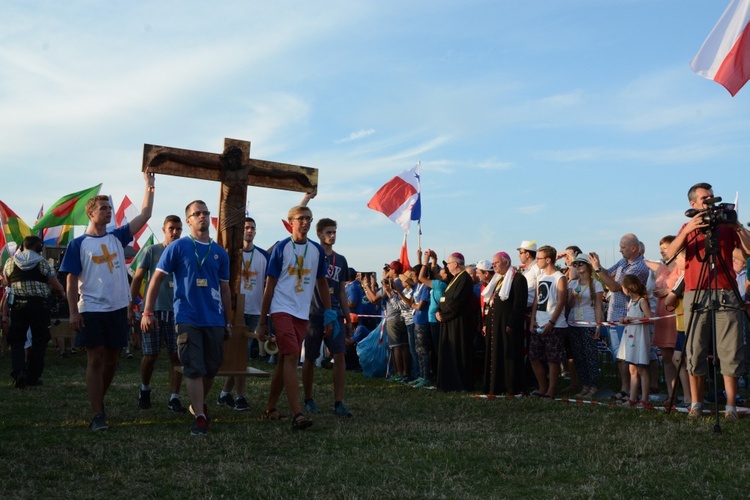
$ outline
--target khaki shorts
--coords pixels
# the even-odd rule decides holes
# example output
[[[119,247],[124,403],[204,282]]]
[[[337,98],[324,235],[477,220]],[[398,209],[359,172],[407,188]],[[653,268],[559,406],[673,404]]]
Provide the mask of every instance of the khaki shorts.
[[[718,299],[719,306],[715,314],[715,320],[717,344],[717,354],[722,375],[736,377],[743,373],[744,365],[744,347],[741,328],[743,320],[741,306],[732,290],[704,291],[686,291],[683,303],[685,307],[684,318],[686,327],[687,345],[686,353],[687,357],[687,369],[690,374],[696,376],[706,376],[708,367],[707,356],[713,352],[710,315],[707,306],[710,300],[710,294],[714,294]],[[696,294],[698,294],[698,302],[694,303]]]
[[[214,377],[223,363],[224,359],[224,327],[197,327],[193,325],[181,323],[176,325],[178,357],[182,363],[184,376],[189,378]]]

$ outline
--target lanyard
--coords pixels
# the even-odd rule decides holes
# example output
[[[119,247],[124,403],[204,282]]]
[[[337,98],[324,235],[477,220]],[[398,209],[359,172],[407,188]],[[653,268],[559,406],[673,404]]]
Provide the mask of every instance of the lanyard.
[[[198,271],[201,272],[203,264],[204,264],[206,259],[211,252],[212,239],[209,239],[208,248],[207,252],[202,259],[199,256],[195,239],[191,234],[190,237],[194,245],[195,254],[198,267]]]
[[[305,243],[305,250],[302,256],[297,255],[295,242],[292,237],[291,241],[293,249],[293,252],[295,256],[295,262],[297,265],[297,275],[300,280],[302,277],[302,272],[305,258],[307,253],[309,241]]]

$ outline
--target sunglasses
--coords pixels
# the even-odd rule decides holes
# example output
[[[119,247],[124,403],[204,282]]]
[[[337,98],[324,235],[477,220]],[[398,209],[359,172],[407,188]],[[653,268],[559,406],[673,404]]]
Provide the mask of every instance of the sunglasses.
[[[571,267],[575,267],[575,268],[584,266],[585,264],[585,263],[580,261],[576,261],[572,263],[571,262]]]

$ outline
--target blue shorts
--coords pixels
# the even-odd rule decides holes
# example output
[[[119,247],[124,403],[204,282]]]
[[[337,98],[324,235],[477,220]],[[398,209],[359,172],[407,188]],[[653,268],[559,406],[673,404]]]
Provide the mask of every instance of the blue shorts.
[[[157,327],[155,332],[151,333],[141,333],[141,346],[143,354],[151,356],[160,354],[162,344],[166,345],[167,351],[171,354],[177,354],[177,337],[175,325],[174,311],[155,311],[155,315],[157,322]]]
[[[345,333],[346,329],[342,318],[338,318],[339,326],[339,334],[334,338],[333,333],[327,338],[323,338],[324,329],[322,316],[310,316],[305,339],[304,342],[306,359],[316,360],[320,351],[321,345],[323,341],[332,355],[346,353]],[[314,358],[310,355],[316,354]]]
[[[103,346],[109,349],[122,349],[127,346],[130,329],[127,316],[127,307],[108,312],[85,312],[81,313],[83,320],[84,326],[76,335],[76,346],[83,347],[96,347]]]
[[[685,340],[685,332],[683,331],[678,331],[677,334],[677,338],[674,349],[676,351],[683,352],[684,348]]]
[[[178,355],[182,364],[184,376],[190,378],[199,378],[204,377],[213,378],[219,370],[224,361],[224,328],[219,326],[213,327],[197,327],[191,324],[176,324]]]

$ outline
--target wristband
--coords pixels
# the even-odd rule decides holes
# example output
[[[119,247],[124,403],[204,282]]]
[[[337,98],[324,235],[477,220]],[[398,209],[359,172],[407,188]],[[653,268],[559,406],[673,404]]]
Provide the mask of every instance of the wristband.
[[[154,313],[152,312],[144,312],[143,311],[142,316],[146,317],[150,316],[154,316]]]

